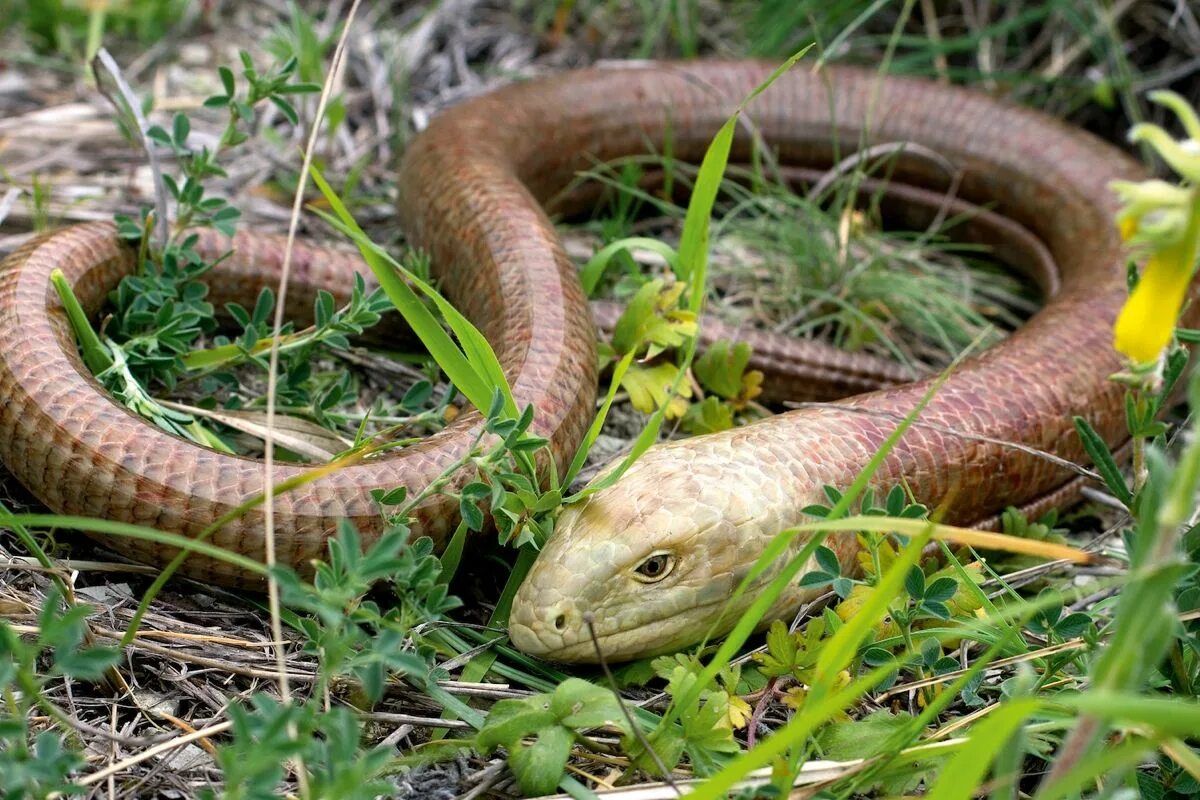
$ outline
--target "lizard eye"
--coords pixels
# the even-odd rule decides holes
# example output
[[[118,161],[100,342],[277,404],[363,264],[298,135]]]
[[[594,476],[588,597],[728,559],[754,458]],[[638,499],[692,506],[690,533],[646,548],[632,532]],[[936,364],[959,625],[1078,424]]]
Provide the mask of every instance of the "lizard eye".
[[[675,557],[668,553],[659,552],[651,555],[638,565],[634,571],[634,577],[638,580],[645,583],[653,583],[664,579],[674,568],[676,561]]]

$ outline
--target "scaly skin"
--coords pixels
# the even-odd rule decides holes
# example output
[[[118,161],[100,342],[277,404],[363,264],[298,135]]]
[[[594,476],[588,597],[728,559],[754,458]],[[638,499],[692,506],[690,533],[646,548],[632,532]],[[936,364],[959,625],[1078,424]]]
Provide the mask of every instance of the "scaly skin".
[[[784,160],[806,162],[827,151],[832,129],[846,142],[871,142],[908,141],[933,149],[964,170],[960,196],[991,206],[1040,237],[1060,272],[1042,281],[1054,293],[1040,312],[1008,340],[954,372],[919,418],[931,427],[912,427],[884,461],[872,484],[883,489],[902,483],[922,502],[945,509],[947,522],[973,523],[1011,505],[1026,505],[1056,494],[1072,474],[1027,452],[948,434],[947,430],[1031,446],[1071,461],[1087,462],[1070,416],[1083,414],[1111,446],[1123,440],[1122,389],[1106,378],[1121,366],[1111,346],[1111,327],[1124,296],[1125,257],[1111,219],[1117,208],[1107,183],[1142,176],[1142,170],[1119,151],[1043,115],[1001,105],[972,92],[892,79],[881,82],[869,117],[871,78],[861,73],[830,71],[831,98],[822,79],[806,73],[787,75],[752,105],[749,114]],[[720,615],[727,599],[774,535],[805,520],[804,506],[824,501],[822,486],[847,487],[930,387],[923,381],[846,399],[846,409],[801,410],[734,430],[659,446],[646,453],[619,482],[566,511],[514,600],[509,632],[515,645],[529,653],[557,661],[595,661],[596,655],[585,619],[591,620],[605,657],[617,660],[668,652],[729,629],[786,561],[781,558],[755,581],[738,604]],[[795,587],[775,604],[767,618],[789,615],[812,595]],[[719,76],[734,94],[747,92],[762,73],[740,70]],[[635,570],[656,555],[666,555],[671,568],[651,582]],[[931,181],[920,163],[901,161],[899,177],[916,185]],[[851,536],[831,540],[844,566],[850,569],[856,546]],[[686,105],[672,115],[677,130],[700,114]],[[677,88],[666,80],[652,94]]]
[[[581,211],[588,193],[562,193],[579,169],[669,144],[674,157],[698,162],[715,131],[772,66],[752,63],[704,63],[581,71],[509,87],[444,112],[410,147],[400,167],[401,217],[413,243],[428,249],[448,297],[492,340],[520,403],[535,406],[535,432],[551,440],[550,455],[562,470],[591,419],[596,383],[592,323],[574,272],[543,209]],[[1122,438],[1121,393],[1104,378],[1119,366],[1109,344],[1109,328],[1124,295],[1122,254],[1111,224],[1110,178],[1139,178],[1141,168],[1116,150],[1039,114],[1002,105],[970,92],[835,67],[814,74],[799,66],[752,103],[734,145],[734,160],[749,160],[753,131],[772,145],[787,168],[822,168],[866,143],[910,140],[937,151],[962,168],[961,197],[991,204],[1015,225],[983,233],[1035,269],[1039,256],[1013,232],[1023,225],[1040,239],[1061,269],[1061,285],[1042,275],[1053,297],[1023,331],[952,376],[922,418],[942,426],[1039,447],[1071,460],[1084,457],[1069,416],[1083,413],[1110,444]],[[887,418],[836,411],[786,414],[739,430],[655,448],[619,483],[566,513],[515,602],[513,642],[532,653],[566,661],[592,658],[581,617],[592,611],[606,655],[617,659],[667,650],[697,639],[770,536],[797,521],[822,484],[847,485],[894,426]],[[0,265],[0,461],[54,511],[107,517],[195,535],[216,517],[262,491],[262,464],[213,452],[150,427],[108,399],[80,363],[48,273],[61,267],[90,313],[133,263],[108,225],[84,225],[41,237]],[[382,526],[369,490],[404,485],[417,493],[468,447],[480,423],[472,412],[420,445],[325,476],[278,498],[275,527],[279,560],[302,569],[321,554],[338,518],[352,518],[370,542]],[[946,502],[953,520],[971,519],[1054,492],[1068,475],[1024,453],[917,427],[887,460],[876,482],[888,485],[904,480],[926,503]],[[215,301],[245,298],[278,278],[282,243],[273,237],[242,233],[216,275]],[[344,296],[355,261],[319,248],[300,248],[290,310],[302,318],[317,286]],[[230,550],[262,559],[262,515],[251,513],[219,530],[213,541]],[[905,415],[926,389],[918,383],[855,397],[847,403],[869,410]],[[421,506],[413,529],[442,543],[456,522],[454,502],[436,496]],[[192,556],[182,571],[201,580],[255,587],[257,578],[218,561]],[[892,176],[901,183],[942,189],[946,179],[924,161],[900,157]],[[630,570],[657,549],[676,555],[673,571],[657,584],[635,582]],[[174,552],[151,543],[112,536],[109,545],[139,560],[162,564]],[[819,360],[813,380],[827,379],[838,358]],[[203,251],[217,255],[228,243],[206,236]],[[843,374],[871,372],[847,355]],[[773,610],[785,614],[802,599],[797,593]],[[297,470],[281,466],[278,481]]]

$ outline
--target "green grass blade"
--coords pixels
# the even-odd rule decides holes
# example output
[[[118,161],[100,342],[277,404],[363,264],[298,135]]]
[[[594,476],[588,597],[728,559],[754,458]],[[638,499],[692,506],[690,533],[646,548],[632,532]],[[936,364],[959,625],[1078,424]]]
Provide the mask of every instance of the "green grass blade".
[[[1134,693],[1095,689],[1073,695],[1067,694],[1053,697],[1053,704],[1115,722],[1133,723],[1165,736],[1194,737],[1200,730],[1200,703],[1193,698],[1175,697],[1151,697]]]
[[[66,515],[44,514],[12,514],[0,513],[0,525],[22,525],[37,528],[57,527],[153,542],[185,551],[197,553],[229,564],[248,572],[266,577],[268,569],[261,563],[204,541],[143,526],[101,519]]]
[[[506,377],[493,349],[477,328],[431,286],[397,262],[365,234],[317,168],[313,165],[312,178],[336,213],[315,212],[354,242],[384,290],[447,376],[482,413],[486,413],[496,390],[503,392],[507,414],[514,417],[519,413]],[[410,282],[434,302],[461,344],[461,350],[420,301],[404,279]]]
[[[440,557],[442,567],[439,579],[441,583],[449,583],[457,572],[468,534],[468,528],[465,522],[461,519]]]
[[[1083,758],[1066,773],[1052,783],[1039,789],[1036,795],[1037,800],[1056,800],[1083,796],[1084,790],[1103,776],[1126,770],[1142,762],[1147,751],[1154,748],[1154,742],[1138,737],[1132,737],[1114,746],[1103,748]]]
[[[678,255],[678,275],[690,284],[689,309],[699,314],[705,294],[711,217],[713,207],[722,184],[734,136],[742,113],[747,105],[794,65],[810,48],[805,47],[791,56],[745,97],[714,137],[702,160],[685,216]]]
[[[633,360],[635,353],[630,351],[614,367],[609,389],[602,405],[592,422],[584,438],[562,480],[562,486],[564,490],[568,489],[586,463],[587,456],[599,435],[619,389],[622,380]],[[587,489],[567,498],[565,502],[570,503],[582,498]]]
[[[801,569],[806,565],[818,546],[824,541],[824,535],[816,535],[785,566],[739,618],[733,629],[728,633],[715,653],[690,689],[675,699],[669,712],[663,717],[669,721],[674,719],[673,713],[682,708],[688,708],[731,661],[785,588],[793,582]],[[726,609],[745,593],[755,577],[780,558],[790,545],[794,532],[787,530],[774,538],[726,603]]]
[[[678,277],[679,273],[679,260],[677,251],[662,241],[645,237],[630,237],[609,243],[594,254],[580,271],[580,279],[586,294],[592,296],[599,281],[612,260],[618,253],[640,249],[653,252],[663,257]]]
[[[569,502],[575,502],[612,485],[627,471],[629,467],[657,441],[665,416],[661,407],[650,420],[647,425],[639,434],[625,459],[615,468],[606,473],[599,479],[590,483],[582,490],[569,498]]]
[[[55,269],[51,273],[50,280],[64,307],[69,322],[79,344],[84,362],[95,376],[114,366],[112,358],[92,327],[78,300],[61,270]]]
[[[769,765],[789,750],[809,737],[822,725],[850,706],[887,676],[893,667],[886,665],[876,669],[832,694],[818,700],[807,701],[789,723],[752,749],[737,756],[717,773],[686,796],[691,800],[722,800],[730,790],[750,772]]]
[[[1036,699],[1022,698],[999,705],[982,723],[972,728],[969,741],[942,770],[937,781],[927,796],[928,800],[968,800],[976,795],[986,773],[1001,749],[1018,729],[1041,705]]]

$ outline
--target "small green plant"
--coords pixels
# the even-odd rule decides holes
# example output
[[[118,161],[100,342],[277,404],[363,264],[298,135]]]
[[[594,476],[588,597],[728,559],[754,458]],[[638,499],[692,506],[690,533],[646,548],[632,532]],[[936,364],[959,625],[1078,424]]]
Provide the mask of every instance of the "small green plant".
[[[835,614],[829,613],[808,622],[803,629],[792,634],[781,620],[774,621],[767,632],[765,652],[756,653],[754,657],[762,674],[775,679],[787,678],[799,684],[799,688],[785,696],[784,703],[797,709],[803,700],[804,692],[803,687],[815,682],[816,676],[815,670],[822,645],[828,635],[833,635],[841,626],[841,622]]]
[[[567,678],[554,691],[518,700],[502,700],[493,706],[484,725],[475,737],[475,745],[484,754],[503,746],[508,754],[508,762],[523,792],[531,796],[551,793],[558,784],[574,744],[587,742],[586,731],[607,726],[629,734],[628,724],[616,697],[611,691],[576,678]]]
[[[160,176],[162,186],[174,203],[170,221],[145,208],[138,219],[117,215],[117,231],[137,252],[137,269],[110,294],[110,314],[105,318],[103,339],[95,337],[63,280],[54,284],[73,314],[69,315],[88,362],[107,389],[137,412],[165,429],[219,449],[230,449],[212,432],[205,429],[190,415],[165,407],[149,394],[154,383],[172,388],[188,369],[184,357],[203,336],[216,331],[215,308],[206,300],[207,290],[201,279],[214,266],[198,254],[196,228],[212,228],[231,237],[240,214],[225,198],[209,193],[205,183],[225,174],[218,161],[225,150],[248,140],[257,109],[264,101],[275,105],[293,125],[299,120],[288,96],[314,91],[317,86],[293,82],[294,60],[262,74],[246,52],[241,53],[241,87],[232,69],[222,66],[219,71],[224,93],[208,98],[205,106],[226,111],[226,124],[214,148],[193,148],[189,143],[191,124],[187,115],[176,113],[169,131],[158,125],[145,128],[147,147],[160,146],[172,152],[180,172],[178,179],[167,173]],[[365,319],[377,319],[377,298],[366,299],[358,286],[358,306],[340,317],[329,309],[331,297],[320,297],[316,305],[318,319],[330,324],[352,318],[351,329],[358,330]],[[227,361],[252,360],[252,349],[235,350]],[[243,334],[242,343],[258,337],[261,326],[252,323]],[[249,325],[255,320],[242,309],[230,309],[231,315]],[[123,120],[126,132],[141,129],[136,119]],[[325,331],[325,340],[342,343],[336,332]],[[204,366],[220,364],[209,357]]]
[[[365,550],[353,525],[343,521],[336,537],[329,540],[329,560],[318,565],[311,586],[300,581],[292,570],[282,569],[277,573],[283,598],[288,607],[310,614],[296,621],[306,640],[306,647],[319,657],[322,673],[321,691],[327,690],[337,676],[354,678],[368,703],[379,702],[388,674],[428,676],[432,665],[423,657],[410,650],[409,634],[415,625],[442,619],[444,614],[462,604],[449,594],[441,575],[441,564],[432,553],[432,543],[427,537],[408,544],[410,530],[404,525],[393,526]],[[375,602],[363,600],[370,587],[385,580],[393,586],[397,601],[384,612]]]
[[[299,620],[308,648],[319,655],[323,673],[317,690],[327,696],[335,679],[352,678],[359,689],[358,703],[378,703],[386,681],[400,675],[427,692],[438,675],[430,663],[430,647],[421,654],[411,652],[410,626],[401,621],[406,613],[417,612],[421,620],[435,619],[458,602],[445,594],[445,585],[428,578],[439,568],[426,543],[405,550],[402,532],[387,535],[363,556],[351,529],[343,528],[338,540],[331,542],[331,562],[321,566],[314,586],[304,586],[288,571],[282,573],[288,603],[313,615]],[[395,758],[389,747],[365,747],[363,723],[348,706],[324,707],[317,703],[284,704],[259,693],[247,706],[235,705],[229,710],[233,725],[230,742],[217,751],[226,784],[225,798],[265,798],[277,796],[289,759],[308,770],[303,780],[320,797],[372,798],[390,790],[385,774]],[[386,574],[396,577],[395,586],[406,601],[387,613],[361,598],[368,585]]]
[[[339,707],[323,710],[318,703],[283,704],[264,694],[256,694],[247,706],[230,705],[229,714],[232,725],[231,741],[218,750],[217,758],[226,786],[221,795],[207,789],[201,796],[208,798],[222,797],[228,800],[266,800],[277,797],[289,763],[303,764],[306,770],[305,784],[315,797],[339,797],[356,800],[366,800],[388,793],[393,787],[383,776],[392,756],[387,747],[367,747],[362,743],[362,725],[350,708]]]
[[[46,715],[50,721],[64,731],[72,730],[62,711],[45,698],[46,689],[62,681],[98,681],[117,661],[120,653],[114,648],[88,645],[87,618],[93,611],[84,605],[64,606],[63,597],[55,588],[47,596],[32,640],[25,640],[7,621],[0,621],[0,690],[5,706],[0,716],[0,765],[4,778],[0,793],[2,798],[47,797],[56,792],[73,793],[81,790],[69,780],[85,763],[76,743],[54,729],[34,730],[29,718],[36,711]]]
[[[162,186],[172,202],[170,222],[145,209],[138,219],[118,216],[118,234],[137,249],[138,269],[112,291],[102,339],[91,341],[97,376],[117,398],[161,427],[218,449],[231,450],[231,443],[205,424],[206,417],[245,432],[257,432],[262,423],[244,415],[264,402],[248,392],[247,366],[266,372],[272,333],[268,324],[276,298],[265,288],[251,310],[231,302],[224,311],[242,331],[232,339],[217,334],[217,311],[207,300],[205,277],[215,262],[206,261],[197,253],[198,228],[211,228],[232,237],[240,214],[225,198],[211,193],[207,184],[225,174],[220,162],[227,152],[248,141],[263,104],[273,104],[292,125],[299,121],[291,98],[317,89],[315,84],[295,81],[298,63],[295,57],[264,73],[242,52],[240,73],[224,66],[218,70],[223,92],[205,100],[205,107],[225,111],[225,125],[213,148],[191,146],[191,123],[185,114],[175,114],[169,129],[157,125],[145,128],[146,142],[171,152],[180,175],[162,174]],[[357,397],[349,373],[324,374],[312,369],[321,357],[349,350],[351,338],[374,326],[392,306],[382,289],[368,291],[361,278],[356,278],[347,305],[338,309],[331,295],[321,290],[314,302],[313,325],[298,332],[289,322],[280,332],[280,362],[277,403],[321,426],[347,425],[356,447],[366,444],[368,418],[377,432],[387,435],[405,428],[439,427],[449,394],[435,408],[428,405],[432,393],[419,384],[392,406],[377,404],[370,414],[352,418],[339,411]],[[171,392],[182,382],[195,386],[204,396],[201,410],[214,413],[201,414],[157,401],[152,392],[159,387]],[[300,434],[296,445],[323,441],[321,433]],[[78,334],[86,340],[82,315],[72,316]],[[137,130],[137,120],[122,119],[126,130]],[[204,338],[212,343],[207,349],[196,349]],[[335,456],[340,448],[334,446],[325,453]]]
[[[740,681],[740,670],[733,667],[721,670],[715,679],[704,683],[703,666],[697,659],[683,655],[655,659],[652,665],[660,678],[666,681],[666,692],[678,706],[679,725],[659,724],[647,739],[654,752],[653,757],[646,751],[642,740],[628,735],[623,743],[634,764],[653,775],[661,765],[671,769],[685,754],[693,771],[702,777],[714,774],[741,748],[734,737],[734,728],[745,726],[747,706],[736,694]]]
[[[264,43],[264,47],[280,64],[295,60],[298,79],[307,83],[318,84],[324,80],[326,58],[341,34],[341,26],[335,26],[322,35],[318,18],[308,12],[294,1],[288,4],[287,24],[278,24]],[[325,118],[328,133],[331,137],[346,119],[347,111],[344,99],[340,94],[329,97]]]

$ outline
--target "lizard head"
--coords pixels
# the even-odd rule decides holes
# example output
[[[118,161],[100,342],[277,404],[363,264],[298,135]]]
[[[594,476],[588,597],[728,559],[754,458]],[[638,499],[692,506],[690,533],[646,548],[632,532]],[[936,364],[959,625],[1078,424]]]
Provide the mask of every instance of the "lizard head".
[[[784,518],[795,500],[759,467],[749,465],[733,480],[713,481],[700,466],[710,444],[662,445],[647,452],[619,481],[564,509],[550,538],[514,598],[509,629],[513,644],[528,654],[560,662],[596,662],[598,645],[606,660],[628,660],[678,650],[705,637],[725,634],[777,570],[767,568],[733,606],[727,601],[771,538],[790,523]],[[798,599],[787,593],[772,610],[779,614],[797,605]],[[712,454],[714,458],[728,458],[728,454]]]

